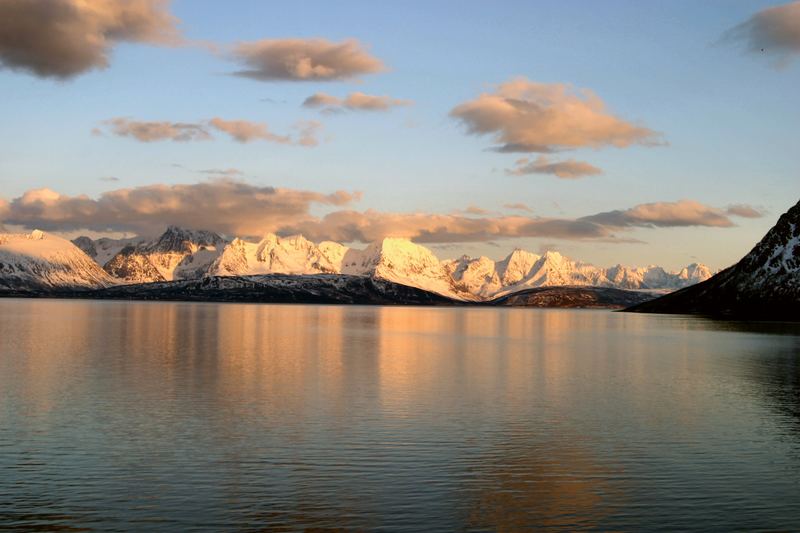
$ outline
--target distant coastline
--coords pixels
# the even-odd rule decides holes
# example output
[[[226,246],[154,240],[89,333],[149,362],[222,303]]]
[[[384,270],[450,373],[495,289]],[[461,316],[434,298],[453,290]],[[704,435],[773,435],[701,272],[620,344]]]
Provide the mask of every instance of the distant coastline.
[[[114,300],[179,301],[214,302],[373,305],[469,306],[500,307],[576,308],[620,309],[656,298],[656,293],[601,287],[543,287],[519,291],[488,301],[468,301],[449,298],[433,292],[389,281],[360,276],[333,274],[299,275],[268,274],[252,276],[221,276],[192,280],[121,285],[98,289],[74,288],[16,290],[12,289],[0,289],[0,297]]]

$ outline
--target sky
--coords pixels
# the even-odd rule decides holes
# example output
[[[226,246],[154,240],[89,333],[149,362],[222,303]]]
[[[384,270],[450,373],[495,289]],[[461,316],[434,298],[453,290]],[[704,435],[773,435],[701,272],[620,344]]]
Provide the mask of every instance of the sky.
[[[538,252],[549,249],[602,266],[659,264],[672,270],[696,261],[721,269],[741,258],[800,196],[798,143],[800,68],[800,2],[719,1],[431,2],[286,2],[186,0],[0,0],[0,221],[8,228],[41,228],[70,235],[156,233],[171,223],[254,237],[272,231],[360,244],[385,236],[406,236],[433,249],[442,259],[465,254],[499,259],[516,247]]]

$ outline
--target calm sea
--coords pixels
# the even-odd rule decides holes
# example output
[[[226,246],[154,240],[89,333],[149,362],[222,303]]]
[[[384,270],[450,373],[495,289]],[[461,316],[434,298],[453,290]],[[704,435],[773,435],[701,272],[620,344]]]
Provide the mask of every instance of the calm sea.
[[[764,325],[594,311],[462,308],[365,307],[13,300],[0,300],[0,529],[125,530],[259,530],[514,531],[523,529],[708,530],[800,530],[800,325]]]

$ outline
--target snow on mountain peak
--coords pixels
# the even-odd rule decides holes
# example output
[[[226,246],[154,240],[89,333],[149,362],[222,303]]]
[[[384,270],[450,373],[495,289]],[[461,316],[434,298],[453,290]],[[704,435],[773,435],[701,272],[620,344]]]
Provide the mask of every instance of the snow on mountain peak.
[[[257,242],[236,238],[227,244],[215,233],[189,230],[171,226],[156,241],[112,241],[126,245],[105,265],[108,272],[128,281],[158,281],[213,276],[272,274],[307,274],[336,273],[371,277],[413,286],[451,297],[472,300],[483,300],[529,288],[548,286],[594,286],[633,289],[676,289],[707,279],[712,274],[705,265],[693,264],[676,273],[670,273],[657,266],[641,267],[616,266],[606,269],[575,261],[552,249],[540,255],[516,248],[505,258],[496,262],[487,257],[472,258],[464,256],[454,260],[441,261],[431,250],[406,238],[387,237],[368,245],[363,249],[351,249],[339,243],[328,241],[315,244],[301,235],[282,237],[270,232]],[[94,244],[98,259],[113,248],[110,240],[81,238],[74,241],[90,254]]]
[[[777,223],[742,261],[742,266],[751,270],[757,270],[766,275],[779,275],[785,272],[798,272],[800,268],[800,201],[779,219]]]
[[[511,285],[520,281],[527,276],[533,267],[540,259],[539,255],[517,248],[512,251],[505,259],[497,263],[497,270],[500,281],[502,285]]]
[[[777,223],[735,267],[733,274],[733,278],[740,290],[765,289],[772,291],[795,292],[800,293],[800,201],[779,218]]]
[[[471,294],[483,298],[487,298],[493,295],[502,285],[497,270],[497,264],[488,257],[482,256],[476,259],[472,259],[465,255],[456,260],[443,261],[443,266],[453,280],[457,283],[459,287]]]
[[[685,267],[678,273],[678,277],[682,280],[686,280],[695,282],[703,281],[711,277],[713,274],[707,266],[697,263],[693,263]]]
[[[445,266],[431,250],[404,238],[387,237],[368,246],[363,250],[349,250],[345,255],[342,266],[342,273],[347,274],[368,276],[413,286],[448,296],[467,299],[472,299],[474,296],[455,283]]]
[[[95,288],[112,285],[113,281],[92,259],[70,241],[39,230],[35,230],[28,234],[0,234],[0,287],[15,289],[64,288],[70,287]]]
[[[193,253],[199,249],[204,248],[214,247],[224,244],[224,239],[215,233],[204,230],[191,230],[178,227],[171,224],[158,239],[147,247],[149,252],[176,253]]]
[[[282,238],[269,232],[257,243],[248,242],[237,238],[225,247],[221,254],[210,266],[206,273],[210,275],[242,275],[275,273],[294,274],[338,273],[342,267],[342,261],[347,248],[338,243],[324,242],[317,245],[299,235]]]
[[[225,242],[224,238],[213,232],[202,230],[190,230],[171,225],[155,241],[126,242],[113,256],[104,263],[105,270],[115,277],[130,282],[170,281],[176,279],[187,279],[201,277],[210,264],[218,257]]]

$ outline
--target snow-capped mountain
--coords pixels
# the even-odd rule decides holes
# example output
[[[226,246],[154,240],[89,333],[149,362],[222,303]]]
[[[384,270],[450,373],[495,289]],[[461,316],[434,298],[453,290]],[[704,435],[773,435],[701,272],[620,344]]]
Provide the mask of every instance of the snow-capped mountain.
[[[122,243],[122,248],[102,265],[105,271],[116,278],[128,282],[143,282],[170,281],[176,279],[192,279],[201,277],[207,272],[209,267],[219,256],[227,241],[213,232],[198,230],[189,230],[171,226],[159,237],[153,241],[130,241],[126,243],[119,241],[99,243],[100,249],[110,251]],[[84,237],[80,237],[82,248],[92,251]],[[99,264],[103,258],[97,253]]]
[[[800,201],[781,217],[776,224],[748,254],[733,266],[718,273],[706,281],[639,306],[632,309],[641,312],[674,313],[696,313],[762,319],[800,320]],[[692,273],[690,268],[687,275]]]
[[[344,256],[341,273],[382,279],[419,288],[454,298],[469,300],[479,299],[476,294],[471,292],[451,277],[447,269],[430,250],[407,239],[385,238],[380,241],[372,244],[363,250],[348,250]]]
[[[112,258],[124,248],[128,246],[139,246],[146,244],[146,239],[139,237],[116,239],[104,237],[94,240],[86,236],[81,236],[71,241],[102,267]]]
[[[712,277],[714,273],[705,265],[696,263],[692,263],[678,272],[678,278],[682,287],[690,286],[703,281]]]
[[[497,263],[495,269],[501,286],[508,286],[513,285],[519,282],[528,275],[536,263],[540,259],[539,255],[520,249],[515,249],[504,259]]]
[[[641,290],[672,290],[690,285],[704,280],[711,276],[710,268],[694,263],[675,273],[669,273],[659,266],[639,267],[627,267],[619,265],[609,268],[600,268],[590,264],[574,261],[554,251],[546,251],[542,256],[516,249],[505,259],[496,263],[485,257],[475,259],[465,256],[459,259],[444,262],[445,267],[453,279],[472,293],[484,299],[504,295],[529,288],[563,286],[591,286]]]
[[[31,234],[0,234],[0,289],[18,291],[70,288],[98,288],[112,285],[116,282],[81,250],[68,240],[35,229]]]
[[[466,256],[453,260],[440,261],[428,248],[402,238],[385,238],[359,250],[329,241],[316,244],[298,235],[283,238],[270,233],[257,242],[238,238],[228,243],[217,234],[170,227],[161,237],[152,241],[133,239],[122,240],[77,238],[74,242],[100,263],[109,274],[128,283],[137,283],[199,278],[205,276],[247,276],[267,274],[345,274],[386,280],[434,292],[448,297],[471,301],[488,300],[522,290],[541,287],[573,286],[633,289],[672,290],[706,279],[712,273],[703,265],[691,265],[678,272],[670,273],[659,267],[625,267],[620,265],[605,269],[570,259],[550,250],[541,255],[517,249],[501,260],[495,261],[486,257],[472,258]]]
[[[250,242],[237,238],[227,245],[221,254],[207,270],[208,276],[253,275],[276,273],[309,275],[339,273],[381,279],[427,290],[452,297],[474,298],[468,291],[458,289],[436,256],[428,249],[404,239],[387,238],[372,244],[363,250],[352,249],[338,243],[327,241],[316,244],[300,236],[280,237],[269,233],[260,242]]]
[[[301,236],[281,238],[273,234],[268,234],[259,242],[253,243],[237,238],[227,245],[217,259],[207,269],[207,275],[248,275],[274,273],[298,274],[340,273],[342,269],[342,260],[348,248],[338,243],[327,241],[317,245]]]

